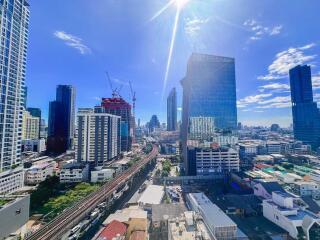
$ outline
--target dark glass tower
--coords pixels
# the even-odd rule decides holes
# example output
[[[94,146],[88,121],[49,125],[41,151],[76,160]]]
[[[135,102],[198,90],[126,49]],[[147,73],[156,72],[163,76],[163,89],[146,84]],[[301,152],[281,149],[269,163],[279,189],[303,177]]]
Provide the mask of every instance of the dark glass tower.
[[[48,135],[48,151],[53,152],[60,153],[64,152],[69,149],[72,149],[73,145],[75,126],[75,90],[73,86],[67,85],[58,85],[56,93],[56,101],[50,102],[49,107]]]
[[[314,150],[320,146],[320,115],[319,110],[317,107],[317,103],[313,101],[313,95],[311,75],[311,70],[310,66],[301,66],[299,65],[289,70],[290,78],[291,95],[292,107],[293,127],[294,131],[294,135],[295,139],[302,141],[307,144],[310,144]]]
[[[177,129],[177,99],[176,90],[177,89],[173,88],[170,93],[167,99],[167,130],[170,131],[176,131]]]
[[[186,163],[186,170],[188,173],[187,154],[187,147],[186,147],[188,136],[189,121],[191,117],[213,117],[215,127],[219,129],[228,129],[232,130],[237,128],[236,88],[235,71],[235,62],[233,58],[194,53],[193,53],[188,62],[186,77],[181,82],[183,89],[183,101],[181,134],[182,140],[182,151],[183,157]]]

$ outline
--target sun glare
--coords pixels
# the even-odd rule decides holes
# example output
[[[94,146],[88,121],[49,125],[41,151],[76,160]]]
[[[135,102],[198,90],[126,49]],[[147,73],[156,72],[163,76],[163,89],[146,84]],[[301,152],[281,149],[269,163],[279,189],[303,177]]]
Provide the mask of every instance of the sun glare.
[[[178,9],[182,9],[187,3],[189,0],[174,0],[175,3]]]

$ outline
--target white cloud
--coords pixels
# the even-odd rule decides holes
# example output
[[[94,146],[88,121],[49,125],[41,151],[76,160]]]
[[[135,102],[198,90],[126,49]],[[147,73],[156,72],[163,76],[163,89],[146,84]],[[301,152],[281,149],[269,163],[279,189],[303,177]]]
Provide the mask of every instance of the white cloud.
[[[320,71],[318,74],[313,76],[312,79],[312,84],[314,89],[320,89]]]
[[[81,38],[78,37],[71,34],[69,34],[63,31],[55,31],[54,34],[54,36],[60,39],[65,42],[65,44],[73,48],[77,49],[80,53],[81,54],[86,54],[91,53],[91,49],[83,43]]]
[[[243,24],[243,25],[248,31],[252,32],[253,36],[250,37],[250,40],[254,41],[259,40],[266,36],[273,36],[278,35],[280,34],[283,27],[282,25],[273,26],[271,27],[265,26],[253,19],[247,19]]]
[[[274,83],[269,83],[271,84],[267,84],[265,85],[259,86],[259,91],[261,92],[270,91],[274,93],[278,93],[287,92],[290,90],[290,86],[288,84]]]
[[[309,63],[317,57],[317,55],[308,54],[304,51],[314,47],[315,45],[316,44],[312,43],[301,47],[293,48],[292,47],[288,49],[277,54],[276,53],[275,59],[272,63],[268,68],[268,74],[263,76],[259,76],[258,79],[261,80],[274,80],[281,79],[287,77],[289,70],[294,67],[298,65]]]
[[[240,108],[244,108],[251,104],[259,103],[259,102],[268,97],[272,96],[272,94],[271,93],[267,93],[265,94],[261,94],[248,96],[244,98],[237,101],[237,107]]]
[[[278,108],[286,108],[291,107],[291,97],[289,96],[279,96],[259,102],[258,104],[262,106],[258,106],[255,108],[261,109]]]
[[[284,108],[291,107],[291,97],[289,96],[278,96],[271,98],[270,97],[274,95],[271,93],[264,93],[266,94],[261,94],[249,96],[246,97],[237,101],[237,106],[238,108],[242,108],[241,111],[248,111],[259,112],[263,111],[260,109],[279,108]]]
[[[185,21],[185,28],[184,26],[185,33],[191,37],[193,37],[197,36],[197,35],[201,29],[201,27],[209,21],[209,18],[201,18],[195,17],[193,18],[186,18]]]
[[[272,35],[276,35],[280,34],[283,27],[282,25],[278,25],[280,26],[276,26],[271,29],[270,33],[271,37]]]

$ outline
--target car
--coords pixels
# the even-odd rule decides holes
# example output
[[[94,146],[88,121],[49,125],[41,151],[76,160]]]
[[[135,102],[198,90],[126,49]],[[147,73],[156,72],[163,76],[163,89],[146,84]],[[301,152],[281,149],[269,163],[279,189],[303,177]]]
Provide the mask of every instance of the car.
[[[71,229],[71,231],[70,235],[72,235],[78,231],[80,230],[81,226],[80,225],[76,225],[75,227]]]

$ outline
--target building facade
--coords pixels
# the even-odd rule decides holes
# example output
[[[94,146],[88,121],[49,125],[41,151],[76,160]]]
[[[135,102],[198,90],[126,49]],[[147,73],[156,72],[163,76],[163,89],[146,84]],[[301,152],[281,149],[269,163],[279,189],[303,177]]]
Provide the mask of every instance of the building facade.
[[[289,71],[290,77],[291,99],[292,103],[292,107],[293,125],[294,135],[295,139],[302,141],[306,144],[310,144],[314,150],[320,146],[320,116],[319,109],[317,108],[317,104],[313,99],[313,93],[311,75],[311,69],[309,65],[302,66],[298,65]]]
[[[214,118],[212,117],[204,117],[201,116],[197,117],[190,117],[189,120],[189,126],[188,130],[189,134],[188,139],[199,140],[208,140],[214,135],[215,131]]]
[[[41,119],[42,121],[41,115],[42,117],[41,113],[41,109],[40,108],[28,107],[27,110],[31,115],[31,116],[36,117],[40,119],[39,125],[39,129],[41,129]],[[39,132],[39,138],[41,138],[40,131]]]
[[[89,180],[89,165],[81,163],[73,162],[65,164],[62,168],[61,168],[59,177],[61,183],[70,183],[81,182],[85,182]]]
[[[294,197],[287,193],[275,191],[272,194],[272,199],[263,200],[263,216],[280,227],[287,231],[292,238],[297,239],[302,234],[306,237],[302,239],[313,240],[320,239],[320,217],[310,212],[299,207],[298,205],[294,204]]]
[[[15,163],[20,163],[21,147],[22,116],[23,112],[23,89],[25,85],[26,61],[25,57],[26,57],[28,33],[29,13],[29,6],[27,1],[21,0],[16,1],[0,1],[1,20],[0,22],[1,40],[0,61],[1,65],[0,76],[1,83],[0,116],[0,171],[9,170]]]
[[[188,193],[186,198],[187,204],[191,210],[199,214],[202,218],[208,230],[211,235],[212,239],[223,240],[232,240],[237,239],[237,224],[230,219],[218,206],[212,203],[209,199],[204,193],[200,192],[201,193]]]
[[[39,117],[35,117],[30,114],[29,111],[24,111],[23,113],[22,136],[22,140],[30,139],[31,140],[39,139],[40,129],[39,130],[40,124],[40,119]]]
[[[131,150],[132,140],[132,134],[131,136],[132,128],[132,122],[131,105],[123,99],[121,98],[115,97],[113,98],[103,98],[102,100],[101,107],[103,107],[105,113],[110,113],[108,114],[116,115],[121,117],[120,129],[121,141],[121,151],[129,151]]]
[[[185,164],[186,171],[188,172],[187,149],[187,142],[189,138],[189,133],[190,119],[194,117],[210,117],[214,119],[214,125],[217,130],[235,130],[237,126],[236,89],[235,72],[235,60],[232,58],[203,54],[193,53],[188,61],[187,72],[185,78],[181,82],[183,89],[182,120],[181,130],[182,148],[182,154]]]
[[[23,177],[21,180],[21,172],[17,171],[9,171],[14,167],[21,164],[21,150],[22,120],[25,96],[24,92],[25,84],[26,66],[27,48],[29,21],[29,3],[25,0],[18,0],[14,1],[4,0],[0,2],[0,62],[0,82],[1,86],[0,91],[1,96],[0,101],[0,184],[2,189],[0,192],[3,192],[3,185],[10,185],[9,191],[5,190],[6,193],[16,190],[23,184]]]
[[[167,100],[167,130],[170,131],[176,131],[177,129],[177,97],[176,90],[174,87],[170,92],[168,97]]]
[[[29,139],[25,139],[27,140],[22,140],[22,152],[28,152],[26,151],[36,152],[40,153],[46,151],[46,144],[45,139],[35,139],[31,140]]]
[[[188,175],[206,176],[207,175],[220,174],[232,172],[238,172],[240,168],[240,163],[238,151],[232,148],[222,147],[215,148],[213,147],[196,147],[188,146],[188,156],[189,168]]]
[[[79,109],[77,116],[77,127],[76,150],[76,160],[79,162],[84,162],[93,164],[95,166],[103,166],[106,162],[115,158],[120,154],[121,148],[121,140],[120,133],[121,117],[119,116],[113,115],[99,111],[101,108],[95,109]]]
[[[75,88],[70,85],[58,85],[56,91],[56,100],[49,103],[49,110],[48,133],[48,150],[51,152],[62,153],[69,149],[73,148],[74,141],[75,127]]]

